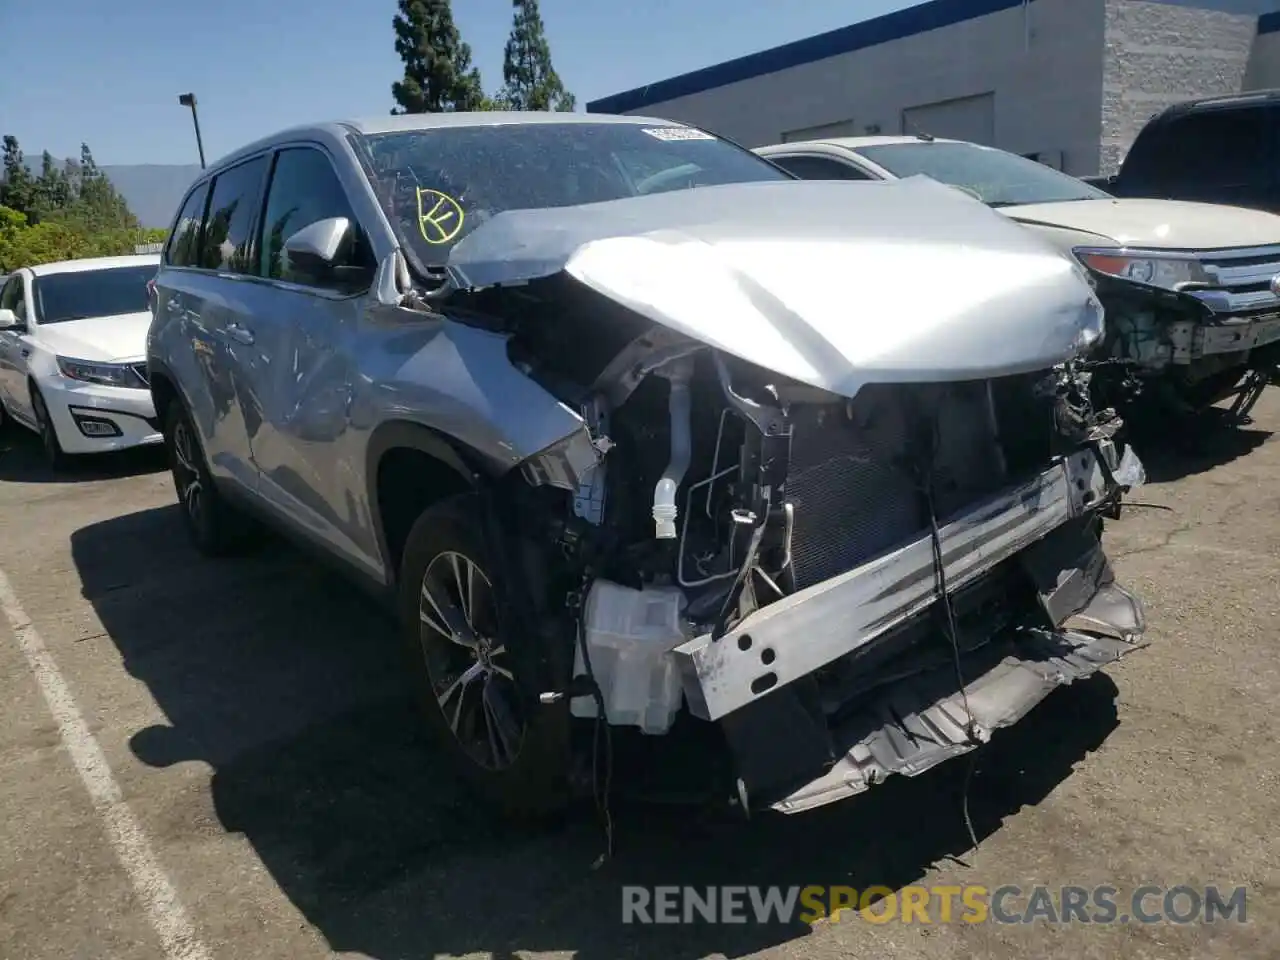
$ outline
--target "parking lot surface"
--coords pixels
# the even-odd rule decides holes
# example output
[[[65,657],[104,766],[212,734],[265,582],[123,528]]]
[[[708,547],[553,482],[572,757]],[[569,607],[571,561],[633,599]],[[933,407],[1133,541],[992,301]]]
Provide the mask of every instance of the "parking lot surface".
[[[959,805],[967,764],[958,760],[915,779],[896,778],[860,797],[803,816],[727,822],[686,810],[618,807],[615,858],[592,870],[603,841],[590,814],[538,834],[506,830],[466,803],[421,738],[386,620],[343,581],[281,544],[239,561],[202,561],[186,543],[159,451],[52,476],[41,467],[36,439],[12,429],[0,435],[0,903],[0,957],[373,957],[778,958],[893,957],[1260,958],[1276,955],[1280,852],[1280,674],[1276,654],[1280,593],[1280,390],[1270,389],[1248,427],[1158,432],[1141,448],[1152,480],[1121,520],[1108,524],[1109,550],[1123,579],[1146,600],[1152,646],[1089,681],[1060,691],[977,754],[969,807],[980,844],[972,850]],[[642,927],[621,924],[621,885],[883,885],[974,884],[1246,887],[1247,922],[1085,925],[877,924],[855,915],[839,922]]]

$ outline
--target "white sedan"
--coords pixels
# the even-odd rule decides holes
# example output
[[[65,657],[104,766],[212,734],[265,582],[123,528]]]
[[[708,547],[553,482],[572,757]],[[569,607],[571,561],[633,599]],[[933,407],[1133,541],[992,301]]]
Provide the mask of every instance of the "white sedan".
[[[0,293],[0,423],[7,417],[38,432],[51,465],[62,466],[67,455],[112,451],[163,441],[149,390],[145,361],[146,339],[151,318],[148,285],[158,271],[158,255],[78,259],[18,269],[8,277]]]

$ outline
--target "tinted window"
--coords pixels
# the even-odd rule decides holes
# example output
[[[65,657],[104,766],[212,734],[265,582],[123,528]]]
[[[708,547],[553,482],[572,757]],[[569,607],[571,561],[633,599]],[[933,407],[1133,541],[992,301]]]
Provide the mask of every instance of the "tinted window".
[[[1124,162],[1124,178],[1139,177],[1152,186],[1173,187],[1183,183],[1193,183],[1196,187],[1237,186],[1264,179],[1264,158],[1268,155],[1267,112],[1261,109],[1232,109],[1193,113],[1162,123],[1149,135],[1144,134]]]
[[[852,165],[834,159],[812,156],[776,156],[768,158],[778,165],[803,179],[816,180],[866,180],[871,178],[865,173]]]
[[[8,281],[0,293],[0,308],[13,310],[18,319],[24,322],[27,318],[27,312],[25,298],[25,288],[22,276],[18,273],[8,278]]]
[[[548,123],[443,128],[361,136],[372,161],[375,192],[403,241],[428,265],[444,263],[452,246],[485,220],[507,210],[561,207],[720,184],[792,179],[785,173],[745,149],[697,129],[677,125],[591,122]]]
[[[267,162],[264,156],[235,166],[219,174],[214,181],[201,247],[200,266],[209,269],[239,273],[253,273],[252,232],[261,193],[261,185]]]
[[[973,194],[991,206],[1054,202],[1104,198],[1110,196],[1077,179],[1038,162],[998,149],[965,142],[941,141],[929,142],[921,141],[860,147],[857,153],[900,178],[923,175]]]
[[[146,283],[155,277],[157,269],[155,264],[142,265],[36,276],[33,283],[33,296],[36,306],[38,323],[44,325],[80,319],[149,311]]]
[[[199,241],[206,199],[208,195],[208,184],[201,184],[185,201],[175,224],[165,255],[165,262],[177,266],[193,266],[198,264]]]
[[[373,267],[373,261],[365,235],[360,229],[342,186],[327,156],[318,150],[310,148],[292,148],[280,151],[275,162],[261,229],[260,254],[260,275],[288,281],[337,289],[348,287],[342,280],[341,269],[345,267]],[[339,258],[337,275],[320,278],[311,275],[292,263],[284,248],[286,241],[298,231],[321,220],[343,216],[351,221],[354,229],[347,247]]]

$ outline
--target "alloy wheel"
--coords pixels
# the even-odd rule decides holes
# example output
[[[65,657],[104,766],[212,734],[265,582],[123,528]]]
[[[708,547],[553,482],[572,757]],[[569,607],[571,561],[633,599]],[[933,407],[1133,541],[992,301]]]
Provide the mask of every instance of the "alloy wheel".
[[[432,690],[447,726],[467,756],[482,768],[495,771],[509,768],[519,754],[526,728],[520,695],[505,646],[497,637],[496,596],[491,582],[477,563],[460,552],[448,551],[438,554],[426,567],[422,580],[419,605],[419,639]]]
[[[204,505],[203,487],[192,435],[185,422],[180,421],[175,427],[173,433],[173,471],[179,499],[193,524],[199,525]]]

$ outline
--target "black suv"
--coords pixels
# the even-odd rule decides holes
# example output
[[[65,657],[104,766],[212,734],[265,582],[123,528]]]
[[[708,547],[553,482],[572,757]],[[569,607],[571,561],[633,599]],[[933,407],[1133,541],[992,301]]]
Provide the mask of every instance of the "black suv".
[[[1171,106],[1151,119],[1137,137],[1117,174],[1097,185],[1119,197],[1147,197],[1219,203],[1280,212],[1280,90],[1267,90],[1232,96],[1190,101]]]

